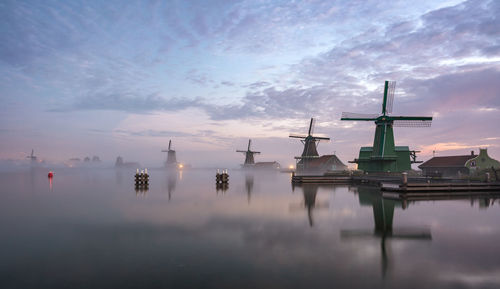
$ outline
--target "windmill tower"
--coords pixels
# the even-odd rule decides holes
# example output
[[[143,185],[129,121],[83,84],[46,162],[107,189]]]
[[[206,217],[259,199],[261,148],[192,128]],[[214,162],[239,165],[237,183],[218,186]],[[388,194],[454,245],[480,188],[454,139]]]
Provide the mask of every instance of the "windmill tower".
[[[169,140],[168,150],[162,150],[162,152],[167,152],[167,159],[165,163],[165,167],[176,167],[177,165],[176,154],[175,150],[171,149],[171,140]]]
[[[292,134],[288,137],[293,138],[299,138],[304,145],[304,147],[301,157],[294,157],[298,161],[296,166],[298,170],[303,169],[308,169],[308,164],[312,159],[319,158],[319,155],[317,149],[317,143],[322,140],[330,140],[330,138],[324,137],[319,137],[313,136],[314,126],[315,122],[314,118],[311,118],[308,133],[307,135],[294,135]]]
[[[34,154],[34,149],[32,149],[31,155],[29,155],[26,157],[30,159],[32,163],[35,163],[37,160],[37,158]]]
[[[410,170],[412,163],[419,163],[416,159],[416,151],[410,151],[408,146],[395,146],[393,130],[393,126],[400,127],[430,127],[432,121],[432,117],[415,116],[391,116],[394,94],[395,86],[395,82],[385,81],[384,93],[381,114],[369,114],[349,113],[343,112],[340,120],[351,121],[374,121],[376,125],[373,147],[361,147],[359,157],[351,163],[358,163],[358,169],[368,172],[400,172]]]
[[[245,154],[245,161],[243,165],[243,167],[253,166],[255,163],[254,158],[254,154],[260,154],[260,152],[255,151],[251,151],[250,146],[251,148],[251,139],[249,139],[248,146],[246,151],[241,150],[237,150],[236,152],[240,152]]]

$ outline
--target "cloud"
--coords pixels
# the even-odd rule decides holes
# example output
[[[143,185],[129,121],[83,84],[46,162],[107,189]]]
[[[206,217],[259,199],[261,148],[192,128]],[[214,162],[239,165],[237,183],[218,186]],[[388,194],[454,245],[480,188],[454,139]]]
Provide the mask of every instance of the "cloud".
[[[193,134],[178,131],[156,130],[143,130],[139,131],[125,130],[117,129],[112,132],[116,133],[129,136],[150,137],[186,137],[193,136]]]
[[[409,96],[413,98],[407,105],[414,107],[418,103],[422,106],[427,106],[427,110],[443,112],[448,112],[456,110],[485,107],[486,108],[500,108],[500,78],[500,70],[494,69],[484,69],[484,70],[460,72],[458,73],[444,74],[434,78],[426,79],[407,79],[403,81],[404,88]]]
[[[101,94],[91,94],[85,97],[80,97],[72,107],[64,108],[59,108],[62,110],[114,110],[141,113],[147,113],[155,111],[177,111],[192,107],[195,107],[199,105],[199,99],[189,100],[191,99],[175,98],[167,99],[163,97],[158,93],[154,93],[143,96],[140,93],[125,92],[121,93]]]
[[[194,69],[187,72],[185,79],[191,81],[191,82],[199,85],[204,86],[209,83],[213,83],[214,81],[205,73],[201,73],[195,69]]]
[[[246,85],[241,86],[247,88],[252,89],[260,89],[262,88],[271,86],[271,83],[266,81],[257,81],[259,82],[254,82],[247,85]]]
[[[321,113],[325,113],[329,109],[327,104],[331,102],[327,97],[333,93],[329,87],[318,86],[306,89],[298,88],[291,88],[282,90],[272,87],[252,92],[248,92],[242,100],[243,105],[229,105],[213,106],[205,105],[204,108],[212,118],[217,120],[228,119],[240,119],[252,117],[265,119],[268,118],[302,118],[305,116],[315,115]]]

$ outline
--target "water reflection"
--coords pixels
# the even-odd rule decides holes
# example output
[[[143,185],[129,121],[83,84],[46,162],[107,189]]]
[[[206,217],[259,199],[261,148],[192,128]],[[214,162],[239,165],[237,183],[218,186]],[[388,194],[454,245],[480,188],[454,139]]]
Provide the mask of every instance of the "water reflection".
[[[395,233],[393,230],[394,208],[397,207],[406,208],[401,201],[391,200],[383,198],[377,187],[357,187],[360,206],[371,206],[373,210],[373,214],[374,230],[341,230],[341,239],[347,241],[358,239],[380,238],[381,264],[382,276],[385,277],[387,272],[391,270],[391,259],[390,246],[386,248],[386,239],[395,239],[418,240],[429,241],[432,239],[430,229],[426,228],[399,228]]]
[[[116,178],[115,176],[116,183],[117,185],[121,185],[123,181],[123,171],[120,169],[116,169],[115,172]]]
[[[320,209],[329,208],[329,203],[327,202],[317,203],[316,200],[317,193],[320,186],[325,187],[332,188],[332,185],[306,184],[299,184],[297,185],[292,185],[292,190],[294,191],[296,187],[300,187],[303,193],[304,202],[303,206],[307,209],[309,224],[312,228],[314,226],[313,211],[315,209]]]
[[[221,194],[225,194],[229,187],[229,184],[227,183],[216,183],[216,194],[219,194],[219,191]]]
[[[146,195],[149,190],[149,185],[147,184],[135,184],[135,188],[136,196],[139,196],[146,197]]]
[[[169,171],[167,174],[167,182],[166,184],[168,196],[168,200],[170,201],[173,193],[175,191],[177,183],[177,172],[175,171]]]
[[[253,173],[251,173],[247,172],[245,176],[245,188],[246,188],[248,204],[250,204],[251,196],[254,184],[254,177]]]
[[[126,282],[130,287],[201,288],[226,288],[238,286],[244,283],[253,288],[320,288],[333,285],[343,288],[458,288],[474,287],[467,280],[476,280],[477,288],[498,288],[500,264],[496,255],[500,238],[498,202],[494,199],[462,197],[459,201],[430,202],[424,199],[407,201],[383,199],[375,188],[304,184],[291,193],[289,176],[284,174],[233,173],[230,195],[221,197],[213,193],[213,171],[185,171],[182,181],[178,172],[157,172],[158,177],[153,177],[145,201],[132,201],[133,171],[123,170],[123,183],[127,185],[126,194],[114,181],[120,174],[114,170],[93,171],[69,169],[59,171],[54,178],[54,193],[42,195],[48,188],[46,170],[0,175],[0,182],[4,185],[0,205],[0,232],[6,232],[0,240],[0,254],[5,265],[0,272],[0,288],[29,288],[36,284],[40,287],[85,287],[99,288],[104,281],[110,287],[120,287]],[[407,229],[417,222],[424,226],[432,224],[432,243],[430,231],[425,228]],[[180,201],[171,203],[165,211],[167,193]],[[30,195],[30,182],[39,194]],[[221,185],[218,192],[225,193],[229,186]],[[138,199],[147,194],[138,190]],[[157,283],[144,284],[144,280],[152,280]],[[295,209],[293,217],[287,209]],[[483,210],[494,205],[495,209]],[[328,211],[316,210],[327,207]]]

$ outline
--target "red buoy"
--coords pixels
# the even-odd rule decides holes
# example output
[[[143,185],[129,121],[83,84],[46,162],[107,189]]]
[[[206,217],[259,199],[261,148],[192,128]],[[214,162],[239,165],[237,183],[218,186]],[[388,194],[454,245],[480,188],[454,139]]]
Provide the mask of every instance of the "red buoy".
[[[49,171],[48,176],[48,178],[53,178],[54,175],[52,171]]]

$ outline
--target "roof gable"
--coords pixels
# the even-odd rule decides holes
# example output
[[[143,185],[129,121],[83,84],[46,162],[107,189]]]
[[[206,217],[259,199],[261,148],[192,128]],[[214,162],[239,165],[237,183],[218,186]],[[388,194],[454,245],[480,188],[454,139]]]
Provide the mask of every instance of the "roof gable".
[[[418,166],[420,168],[435,167],[465,167],[465,163],[470,159],[477,157],[477,155],[462,155],[460,156],[452,156],[434,157],[430,159],[422,164]]]

